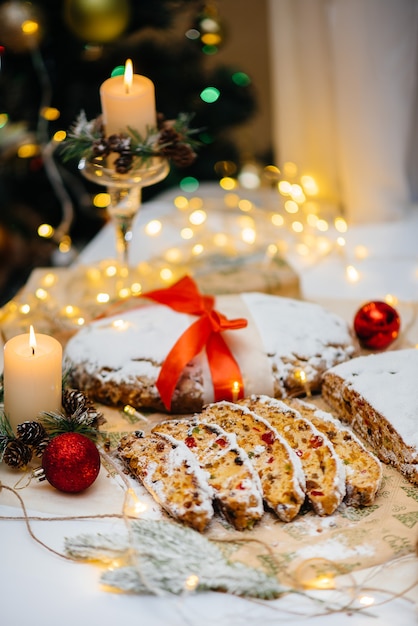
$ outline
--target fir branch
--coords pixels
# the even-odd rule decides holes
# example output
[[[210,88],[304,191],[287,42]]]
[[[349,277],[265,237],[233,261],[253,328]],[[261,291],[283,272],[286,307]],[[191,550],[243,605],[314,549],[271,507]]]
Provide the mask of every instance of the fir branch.
[[[137,130],[131,127],[127,127],[126,132],[105,137],[101,117],[88,121],[85,114],[82,110],[75,123],[70,129],[66,139],[60,145],[59,150],[64,161],[85,159],[89,161],[98,157],[104,158],[113,152],[121,154],[122,148],[125,155],[129,157],[129,165],[123,164],[123,172],[118,170],[117,161],[115,161],[116,172],[123,173],[135,168],[135,164],[131,162],[134,156],[139,159],[139,166],[143,165],[151,158],[155,156],[172,160],[179,167],[189,165],[193,162],[196,156],[194,150],[201,144],[191,136],[199,132],[199,129],[191,129],[189,125],[193,115],[186,113],[182,113],[174,120],[162,120],[159,128],[147,127],[145,137]]]
[[[15,434],[14,436],[13,430],[7,417],[4,412],[5,411],[0,411],[0,464],[3,460],[4,454],[8,444],[11,440],[15,439]]]
[[[7,437],[12,440],[15,436],[9,420],[3,410],[0,413],[0,435]]]
[[[60,150],[64,161],[68,161],[75,158],[78,160],[83,157],[90,157],[92,153],[92,146],[95,141],[100,139],[102,135],[101,122],[100,118],[88,121],[84,110],[82,110],[68,133],[67,138],[60,146]]]
[[[126,557],[130,559],[127,565],[104,573],[101,578],[102,583],[122,591],[141,594],[148,593],[165,593],[180,594],[186,591],[192,576],[195,583],[193,587],[196,591],[210,590],[228,592],[236,595],[269,599],[278,597],[287,591],[276,579],[259,570],[237,562],[229,562],[224,556],[218,546],[196,531],[171,522],[148,520],[140,520],[132,523],[131,535],[133,544],[129,545],[128,538],[123,536],[89,535],[85,534],[71,539],[66,539],[65,546],[67,553],[75,559],[108,562],[117,557]]]
[[[96,426],[96,419],[95,415],[90,413],[81,406],[70,416],[63,413],[49,412],[44,412],[39,416],[39,421],[44,427],[49,437],[52,438],[66,432],[77,432],[95,441],[97,439],[98,433]]]

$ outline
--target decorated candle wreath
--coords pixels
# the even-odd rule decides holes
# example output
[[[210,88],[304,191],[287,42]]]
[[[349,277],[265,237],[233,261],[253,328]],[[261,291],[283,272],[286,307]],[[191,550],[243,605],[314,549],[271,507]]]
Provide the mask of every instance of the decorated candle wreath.
[[[61,148],[62,155],[64,160],[84,158],[88,160],[105,158],[115,152],[118,156],[114,161],[115,171],[120,174],[125,174],[135,169],[135,157],[141,166],[153,157],[160,157],[169,159],[176,167],[188,167],[196,160],[196,149],[199,143],[193,136],[199,131],[190,128],[191,114],[181,113],[176,119],[168,120],[161,114],[157,114],[157,128],[147,128],[145,135],[140,134],[137,130],[130,127],[123,133],[114,133],[106,137],[102,115],[92,120],[87,120],[85,112],[81,111],[76,121],[70,130]]]
[[[0,460],[13,469],[25,470],[33,459],[39,459],[41,467],[35,470],[34,474],[38,480],[45,480],[61,491],[75,493],[84,490],[94,482],[100,470],[100,454],[95,442],[98,437],[98,427],[106,421],[103,416],[85,394],[79,390],[64,388],[62,394],[62,412],[45,412],[40,414],[38,420],[28,420],[18,424],[14,432],[7,417],[3,411],[0,415]]]

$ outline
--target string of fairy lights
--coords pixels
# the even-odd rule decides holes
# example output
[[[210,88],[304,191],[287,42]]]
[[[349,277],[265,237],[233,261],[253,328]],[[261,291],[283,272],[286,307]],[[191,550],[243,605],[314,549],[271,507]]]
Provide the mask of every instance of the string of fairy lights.
[[[267,258],[278,254],[284,257],[291,252],[309,265],[334,251],[343,255],[348,224],[337,207],[330,208],[320,200],[321,192],[313,176],[299,171],[295,163],[284,163],[280,168],[275,165],[260,166],[256,163],[248,163],[239,169],[237,164],[229,161],[221,161],[214,166],[223,195],[220,205],[222,210],[234,211],[234,216],[229,223],[231,232],[214,232],[211,237],[203,237],[211,214],[199,192],[200,182],[192,177],[186,177],[179,183],[179,193],[174,199],[174,208],[182,217],[175,222],[179,224],[179,245],[168,247],[163,256],[165,262],[159,268],[159,278],[167,284],[174,278],[176,264],[183,260],[183,270],[188,260],[218,252],[224,254],[246,254],[251,249],[264,245]],[[17,148],[17,157],[24,159],[31,158],[41,153],[45,162],[48,175],[62,207],[62,218],[57,227],[47,223],[39,224],[37,231],[39,237],[53,240],[57,246],[56,265],[67,265],[75,259],[77,254],[70,236],[70,230],[74,215],[74,208],[54,162],[54,153],[67,136],[66,130],[58,130],[49,140],[47,132],[48,122],[59,120],[60,110],[50,105],[49,92],[46,88],[39,112],[38,132],[34,142],[27,136]],[[189,39],[199,39],[205,54],[214,53],[221,44],[223,36],[222,24],[216,4],[208,2],[194,27],[184,34]],[[48,75],[39,50],[40,34],[40,23],[35,12],[22,13],[21,36],[25,38],[25,45],[31,52],[41,85],[49,84]],[[156,219],[147,223],[141,236],[155,239],[164,235],[164,223]],[[100,192],[94,195],[91,202],[98,211],[105,210],[110,203],[109,194]],[[219,98],[219,91],[208,85],[199,96],[208,106]],[[136,278],[131,285],[121,287],[118,297],[125,298],[141,291],[142,286]],[[350,283],[361,279],[359,271],[352,263],[346,263],[346,278]],[[230,77],[237,84],[246,85],[250,79],[244,72],[237,72]],[[107,279],[118,273],[113,264],[109,263],[101,269]],[[369,254],[365,247],[358,246],[354,252],[356,258],[362,259]],[[0,129],[10,125],[7,114],[0,112]],[[250,195],[256,191],[261,192],[262,204],[253,201]],[[97,302],[106,302],[105,290],[101,289],[97,294]],[[149,268],[142,263],[141,271],[149,274]],[[91,272],[98,284],[97,276],[92,268]]]
[[[59,269],[51,268],[41,274],[37,282],[5,306],[2,312],[3,321],[22,315],[27,320],[40,309],[51,311],[54,316],[59,316],[65,326],[82,326],[115,301],[128,300],[151,288],[168,286],[186,273],[193,275],[195,266],[207,265],[208,270],[214,259],[221,257],[225,262],[261,254],[267,271],[271,260],[297,254],[302,264],[309,266],[332,254],[345,261],[344,251],[348,229],[347,221],[332,207],[325,207],[315,198],[318,191],[314,178],[307,176],[297,177],[297,166],[289,163],[281,169],[272,165],[263,168],[252,163],[234,175],[224,175],[211,189],[214,195],[200,194],[199,181],[186,177],[172,196],[172,209],[168,216],[150,218],[135,229],[134,237],[141,241],[139,248],[155,252],[129,268],[119,266],[114,256],[88,265],[76,264],[66,270],[65,286]],[[361,280],[361,275],[350,259],[345,266],[346,279],[350,284]],[[109,195],[101,190],[92,200],[95,205],[104,209],[109,201]],[[364,245],[355,247],[354,258],[361,260],[370,253]],[[43,224],[38,229],[39,236],[53,236],[52,225]],[[234,163],[225,162],[218,165],[219,171],[233,172]],[[396,304],[396,297],[389,295],[390,304]],[[71,246],[67,239],[62,244]]]

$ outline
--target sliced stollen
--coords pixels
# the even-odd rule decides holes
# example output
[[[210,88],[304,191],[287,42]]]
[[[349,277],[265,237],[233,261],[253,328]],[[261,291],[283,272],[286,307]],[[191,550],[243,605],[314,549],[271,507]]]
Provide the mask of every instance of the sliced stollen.
[[[323,398],[340,419],[350,424],[356,433],[360,435],[372,448],[381,461],[392,465],[414,484],[418,484],[418,349],[407,349],[390,351],[358,357],[341,366],[331,368],[324,376]]]
[[[200,465],[208,474],[208,484],[213,489],[215,501],[224,517],[238,530],[250,529],[263,516],[263,504],[261,484],[257,473],[251,464],[245,451],[237,445],[236,438],[218,426],[204,423],[198,420],[181,419],[165,421],[154,427],[153,431],[171,442],[183,442],[196,457]]]
[[[199,419],[204,422],[217,424],[228,432],[232,432],[236,435],[238,445],[246,451],[254,467],[259,475],[266,505],[274,511],[282,521],[289,522],[297,515],[305,499],[305,479],[300,459],[296,455],[287,442],[263,417],[259,416],[245,406],[223,401],[208,405],[201,413]]]
[[[258,396],[254,395],[239,401],[264,418],[286,439],[301,461],[306,480],[306,494],[316,513],[321,516],[333,514],[341,503],[346,493],[345,480],[345,469],[343,463],[336,453],[332,444],[326,436],[314,427],[312,423],[282,401],[263,395]]]
[[[301,415],[309,419],[318,430],[325,434],[332,443],[335,450],[344,463],[346,472],[346,490],[345,503],[350,506],[367,506],[373,504],[382,480],[382,467],[378,458],[369,450],[365,446],[356,435],[328,412],[321,410],[312,404],[300,399],[286,399],[285,403],[298,410]]]
[[[214,514],[213,503],[213,490],[208,486],[207,477],[194,456],[184,444],[169,441],[157,435],[144,437],[134,434],[122,437],[118,449],[118,455],[133,476],[141,481],[145,488],[169,515],[200,532],[204,531]]]

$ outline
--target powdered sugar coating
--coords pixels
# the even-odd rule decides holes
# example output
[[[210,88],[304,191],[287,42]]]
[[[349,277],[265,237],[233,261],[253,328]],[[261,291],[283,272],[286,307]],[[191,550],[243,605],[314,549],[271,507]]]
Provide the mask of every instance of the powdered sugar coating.
[[[350,358],[356,350],[348,326],[342,319],[316,304],[260,293],[244,293],[237,296],[218,296],[215,307],[221,312],[234,300],[240,316],[251,319],[251,327],[223,333],[233,352],[238,349],[240,356],[239,364],[247,393],[268,393],[277,397],[285,397],[296,389],[300,390],[301,384],[294,373],[303,368],[307,384],[314,390],[320,388],[323,373],[329,368]],[[65,361],[71,371],[71,384],[83,390],[96,400],[110,405],[127,404],[160,410],[164,408],[155,385],[161,368],[170,350],[196,317],[176,312],[164,305],[146,305],[116,316],[96,321],[83,328],[69,340],[65,350]],[[201,352],[189,363],[180,380],[173,397],[172,411],[177,413],[199,411],[204,404],[215,400],[205,352]],[[260,362],[255,359],[255,352],[265,365],[266,376],[261,380],[271,379],[261,389],[248,389],[255,379],[260,386]],[[254,344],[254,332],[257,336]]]
[[[328,422],[333,425],[337,427],[343,433],[347,433],[352,440],[355,441],[358,446],[377,459],[371,451],[367,449],[361,440],[357,437],[352,429],[350,429],[328,412],[317,407],[305,401],[298,399],[298,401],[303,407],[303,405],[314,410],[314,416],[319,418],[323,421]],[[350,472],[351,470],[350,466],[346,464],[345,469],[346,473]]]
[[[179,336],[190,326],[190,317],[176,312],[166,306],[145,306],[114,316],[90,323],[69,341],[66,348],[66,357],[76,363],[83,363],[87,373],[94,374],[100,369],[103,382],[110,380],[115,383],[126,381],[135,382],[138,377],[157,378],[160,367],[173,345],[173,336]]]
[[[256,420],[264,424],[268,429],[272,431],[283,447],[286,451],[293,468],[293,484],[295,491],[302,497],[304,497],[306,485],[305,477],[300,459],[288,443],[267,419],[253,411],[248,407],[243,404],[237,404],[226,401],[222,401],[212,405],[208,405],[208,410],[212,406],[221,406],[230,407],[233,411],[235,407],[241,412],[250,415]],[[253,449],[254,455],[260,455],[265,450],[265,446],[259,445]]]
[[[418,453],[418,349],[405,349],[358,357],[349,362],[333,367],[330,372],[344,379],[346,385],[351,387],[358,393],[380,414],[385,417],[396,430],[407,445],[415,447]]]
[[[285,379],[288,375],[288,364],[282,360],[281,356],[292,355],[306,363],[305,373],[309,379],[312,374],[312,370],[327,369],[336,363],[344,361],[353,354],[354,349],[349,329],[345,321],[341,318],[317,304],[288,298],[277,297],[259,293],[244,293],[240,294],[256,322],[263,344],[281,378]]]
[[[200,531],[204,530],[214,515],[213,502],[213,491],[208,482],[208,475],[200,466],[194,456],[185,445],[180,443],[166,442],[157,436],[146,438],[135,433],[123,437],[118,448],[118,455],[131,473],[142,482],[144,486],[154,498],[169,514]]]
[[[249,399],[251,408],[257,412],[257,405],[263,405],[272,411],[272,415],[270,419],[266,416],[267,423],[271,420],[274,425],[273,411],[276,410],[285,414],[291,414],[299,421],[306,424],[307,428],[313,435],[323,442],[323,446],[327,448],[329,456],[333,461],[334,466],[332,470],[327,472],[328,481],[331,477],[332,484],[329,493],[334,498],[337,503],[341,503],[346,493],[346,476],[345,467],[342,461],[335,451],[334,447],[327,437],[316,428],[310,421],[306,419],[295,409],[291,408],[283,401],[265,396],[261,395]],[[321,501],[315,501],[315,511],[321,515],[325,514],[325,510],[321,510]],[[284,434],[293,428],[291,422],[283,428]],[[251,404],[251,400],[255,401],[255,405]]]
[[[193,473],[198,481],[201,500],[197,505],[195,501],[195,514],[198,515],[205,513],[209,519],[213,516],[213,491],[207,483],[206,472],[202,470],[196,461],[189,452],[186,447],[179,444],[172,448],[169,453],[166,468],[167,474],[173,475],[176,468],[180,468],[185,462],[189,465],[189,473]],[[166,508],[167,495],[166,494],[166,485],[160,480],[154,480],[155,473],[158,468],[158,463],[154,461],[149,463],[147,467],[147,474],[142,477],[142,482],[147,489],[162,506]],[[171,514],[182,519],[187,509],[179,502],[170,502]]]
[[[248,478],[241,480],[241,484],[239,489],[232,489],[231,492],[235,499],[245,502],[254,501],[254,505],[248,505],[248,514],[261,516],[263,512],[262,489],[260,479],[251,462],[247,454],[237,443],[236,434],[227,432],[219,426],[211,424],[210,426],[212,430],[216,431],[218,437],[222,437],[227,443],[224,447],[219,446],[214,453],[213,447],[208,453],[207,457],[217,458],[222,462],[222,457],[226,456],[230,450],[236,451],[239,457],[241,466],[245,467]],[[186,447],[182,442],[170,434],[159,430],[157,425],[156,429],[159,435],[174,444],[180,444]],[[190,425],[200,425],[198,420],[184,422]],[[205,470],[201,469],[202,473]],[[207,456],[203,454],[202,457]]]

